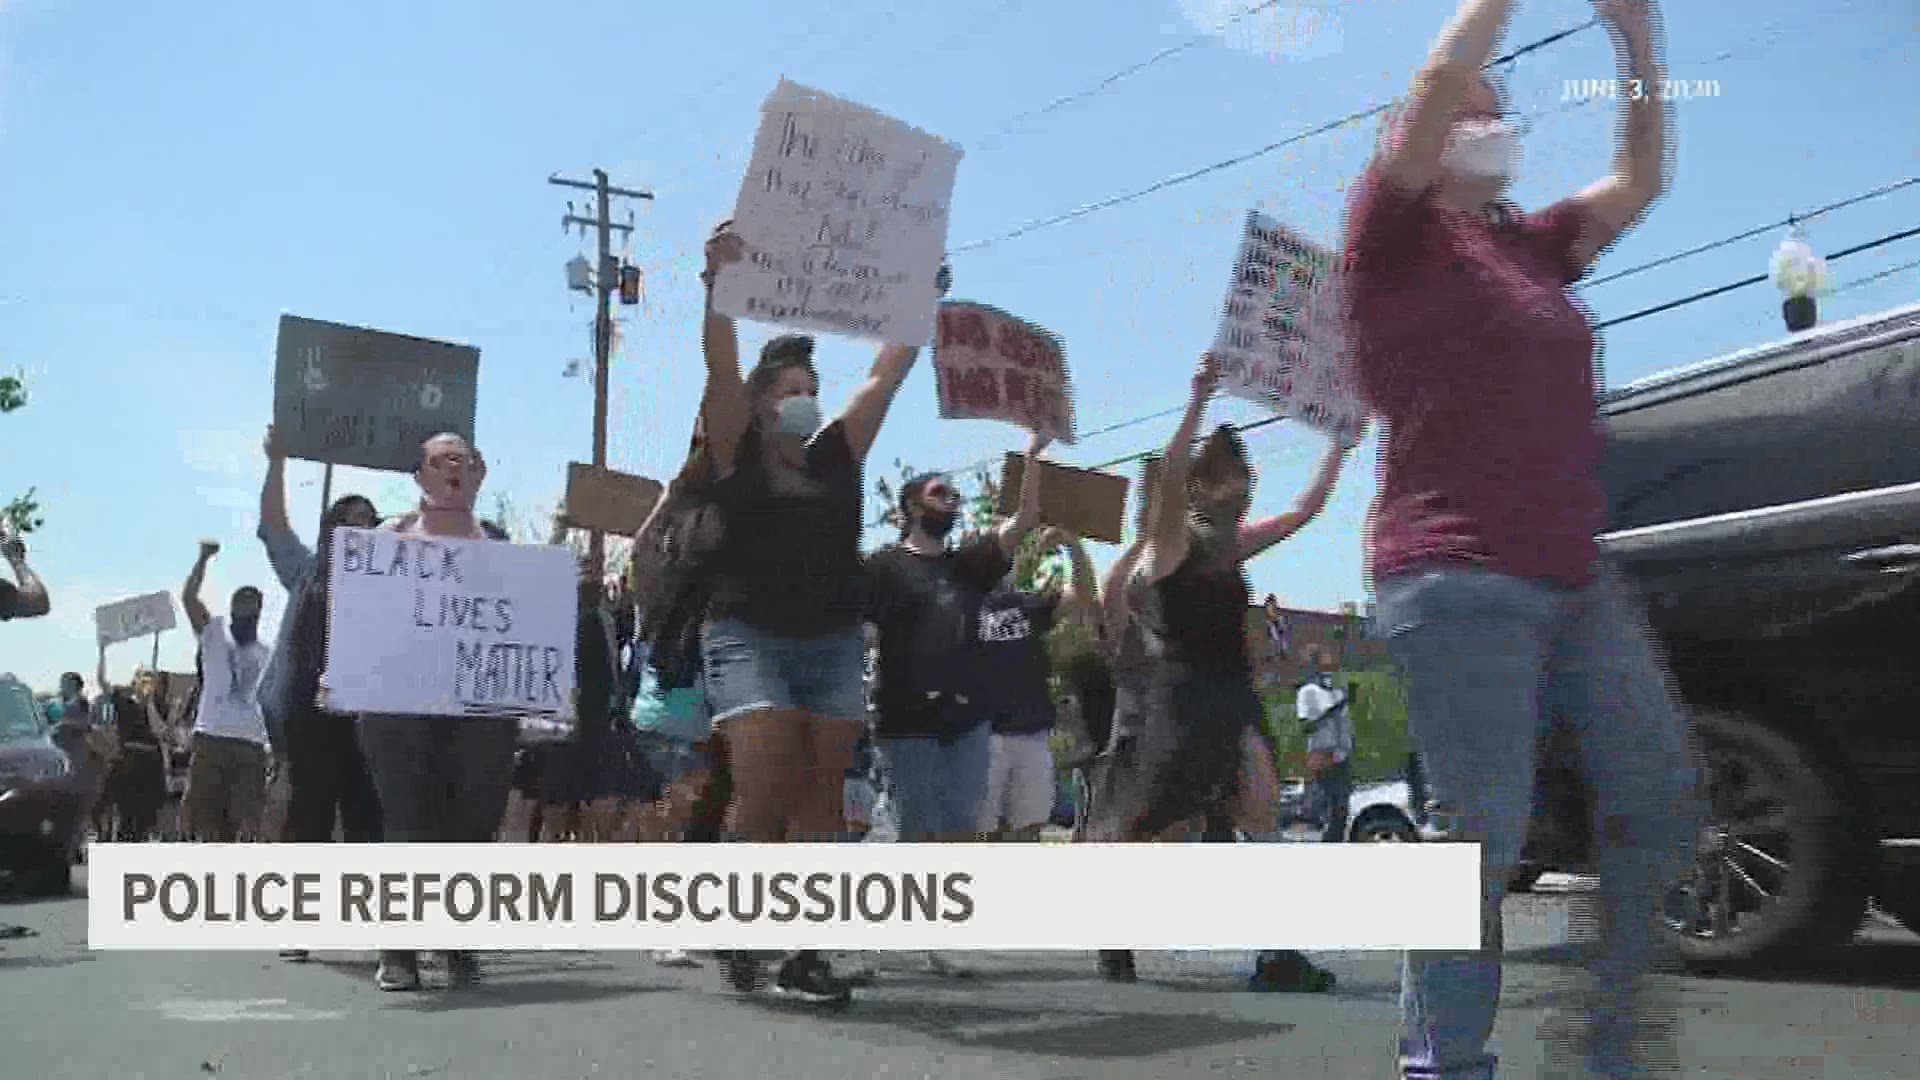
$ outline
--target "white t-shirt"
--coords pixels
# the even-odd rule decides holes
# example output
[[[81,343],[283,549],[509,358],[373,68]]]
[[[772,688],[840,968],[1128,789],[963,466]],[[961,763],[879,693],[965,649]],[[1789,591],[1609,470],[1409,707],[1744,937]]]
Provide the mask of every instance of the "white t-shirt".
[[[1330,751],[1337,762],[1345,762],[1353,751],[1354,736],[1350,711],[1346,708],[1347,696],[1344,691],[1327,688],[1314,680],[1301,687],[1297,697],[1297,712],[1301,721],[1309,727],[1307,751]]]
[[[272,650],[260,640],[242,646],[233,640],[225,617],[213,617],[208,622],[201,637],[202,673],[201,693],[194,728],[196,734],[245,740],[265,747],[270,741],[257,694]]]

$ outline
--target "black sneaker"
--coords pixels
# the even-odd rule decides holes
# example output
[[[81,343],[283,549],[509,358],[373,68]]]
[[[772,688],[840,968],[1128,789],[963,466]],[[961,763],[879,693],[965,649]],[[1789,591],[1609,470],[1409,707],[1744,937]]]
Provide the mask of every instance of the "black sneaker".
[[[1136,981],[1136,976],[1133,953],[1125,950],[1102,950],[1099,955],[1099,966],[1102,977],[1109,982],[1131,983]]]
[[[852,989],[843,981],[835,977],[828,962],[819,956],[804,953],[787,960],[779,970],[772,988],[780,996],[813,1004],[841,1005],[850,1002],[853,996]]]
[[[1310,963],[1303,955],[1292,952],[1263,955],[1259,960],[1254,973],[1249,980],[1249,990],[1260,993],[1323,993],[1332,990],[1336,980],[1331,973]]]
[[[761,961],[748,951],[731,950],[716,953],[715,957],[718,968],[731,989],[740,994],[754,994],[765,986],[765,969]]]

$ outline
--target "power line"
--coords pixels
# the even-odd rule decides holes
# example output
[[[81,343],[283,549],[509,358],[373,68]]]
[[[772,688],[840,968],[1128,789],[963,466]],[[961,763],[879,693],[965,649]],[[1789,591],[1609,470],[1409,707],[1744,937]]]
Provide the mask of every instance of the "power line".
[[[1022,225],[1004,234],[950,248],[949,255],[972,252],[1021,237],[1035,231],[1081,218],[1255,160],[1292,145],[1371,118],[1388,110],[1393,102],[1384,102],[1276,141],[1253,151],[1178,174],[1143,188]],[[1488,62],[1483,71],[1509,65],[1520,57],[1597,25],[1599,20],[1591,21],[1528,43]]]
[[[1876,273],[1844,283],[1832,289],[1831,292],[1837,294],[1861,287],[1906,271],[1920,269],[1920,260],[1916,260],[1891,267]]]
[[[1018,114],[1006,121],[982,143],[981,150],[995,145],[1023,121],[1035,119],[1096,95],[1119,82],[1161,62],[1210,42],[1218,35],[1243,19],[1275,6],[1282,0],[1266,0],[1256,6],[1240,12],[1219,24],[1211,32],[1195,36],[1180,44],[1162,49],[1143,60],[1114,71],[1086,88],[1057,98],[1040,107]]]
[[[1770,275],[1758,275],[1614,319],[1596,324],[1595,330],[1603,329],[1686,305],[1769,280]],[[1837,251],[1825,257],[1830,264],[1850,255],[1878,248],[1905,239],[1920,235],[1920,227],[1882,236],[1875,240]],[[1160,452],[1159,447],[1123,456],[1091,467],[1096,470],[1104,470],[1144,459]],[[1848,283],[1833,291],[1854,288],[1908,269],[1920,267],[1920,260]],[[1289,417],[1275,415],[1242,425],[1226,425],[1232,429],[1243,434],[1282,422]]]
[[[1637,311],[1595,324],[1596,330],[1612,327],[1721,295],[1770,280],[1771,274],[1760,274]],[[1888,234],[1877,239],[1829,254],[1825,258],[1828,263],[1835,262],[1850,255],[1878,248],[1897,241],[1920,235],[1920,228],[1913,228],[1898,233]]]
[[[1697,255],[1817,218],[1833,211],[1865,202],[1920,183],[1920,177],[1911,177],[1822,207],[1804,214],[1789,215],[1786,219],[1749,229],[1723,238],[1584,282],[1579,287],[1583,289],[1593,287],[1667,265]]]

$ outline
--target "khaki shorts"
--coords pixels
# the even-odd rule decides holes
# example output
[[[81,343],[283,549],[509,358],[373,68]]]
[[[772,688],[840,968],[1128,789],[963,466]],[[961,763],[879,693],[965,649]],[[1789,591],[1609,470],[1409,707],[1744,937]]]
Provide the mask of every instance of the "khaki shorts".
[[[258,829],[265,802],[268,765],[267,749],[247,740],[195,734],[186,790],[182,805],[182,823],[186,831],[202,839]]]

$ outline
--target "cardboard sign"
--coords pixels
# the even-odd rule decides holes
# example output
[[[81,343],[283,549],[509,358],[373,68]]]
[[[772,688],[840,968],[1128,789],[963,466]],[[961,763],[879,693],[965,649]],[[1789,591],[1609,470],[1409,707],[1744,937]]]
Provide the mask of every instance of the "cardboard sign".
[[[96,608],[94,615],[99,643],[105,645],[146,637],[172,629],[176,624],[174,605],[169,593],[163,591],[113,602]]]
[[[996,419],[1070,445],[1075,439],[1071,382],[1060,340],[1051,332],[984,304],[950,302],[940,305],[933,358],[941,419]]]
[[[1057,526],[1085,539],[1111,543],[1122,543],[1129,482],[1127,477],[1063,465],[1042,459],[1043,474],[1040,479],[1040,520],[1045,524]],[[1006,457],[999,492],[998,514],[1009,516],[1017,510],[1026,464],[1025,454],[1009,453]]]
[[[724,269],[713,287],[714,308],[726,315],[798,329],[917,346],[932,337],[953,187],[961,150],[940,139],[873,110],[782,79],[763,105],[763,117],[734,212],[733,227],[747,248],[747,258]]]
[[[389,530],[341,529],[335,532],[330,564],[327,651],[320,687],[329,711],[420,715],[573,717],[579,565],[568,548],[406,535]]]
[[[1221,321],[1212,351],[1221,368],[1221,391],[1261,404],[1284,416],[1297,418],[1346,442],[1357,441],[1368,414],[1351,379],[1335,257],[1258,211],[1251,211],[1239,250]]]
[[[280,321],[274,385],[274,432],[290,457],[333,464],[409,473],[418,466],[421,444],[433,435],[449,432],[474,440],[479,351],[472,347],[289,316]]]
[[[569,463],[564,518],[573,527],[631,537],[637,534],[663,491],[661,483],[642,477],[575,462]]]

